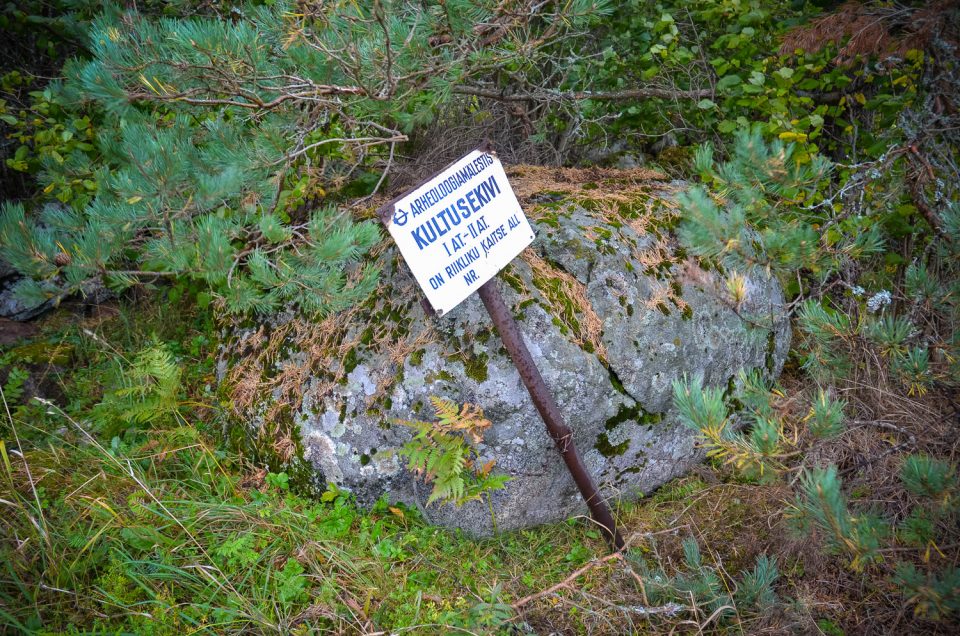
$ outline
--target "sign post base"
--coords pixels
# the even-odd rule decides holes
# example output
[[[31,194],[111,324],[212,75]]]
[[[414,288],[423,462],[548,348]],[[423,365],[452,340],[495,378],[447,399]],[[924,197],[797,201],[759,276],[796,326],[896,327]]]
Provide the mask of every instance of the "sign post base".
[[[624,542],[617,528],[609,507],[601,497],[574,444],[572,432],[565,423],[558,407],[523,340],[519,327],[505,303],[497,285],[495,276],[483,284],[478,290],[478,294],[493,321],[502,340],[550,434],[591,512],[593,519],[602,527],[606,539],[613,550],[618,551],[624,547]]]

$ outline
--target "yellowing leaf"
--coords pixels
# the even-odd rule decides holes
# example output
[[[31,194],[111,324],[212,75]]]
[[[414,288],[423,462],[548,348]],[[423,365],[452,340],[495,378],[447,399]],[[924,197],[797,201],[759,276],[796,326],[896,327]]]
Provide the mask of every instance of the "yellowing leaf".
[[[132,196],[126,200],[127,203],[132,205],[137,203],[142,200],[143,196]]]
[[[782,132],[778,135],[781,140],[788,141],[794,141],[805,142],[807,139],[807,135],[804,133],[799,133],[791,131]]]

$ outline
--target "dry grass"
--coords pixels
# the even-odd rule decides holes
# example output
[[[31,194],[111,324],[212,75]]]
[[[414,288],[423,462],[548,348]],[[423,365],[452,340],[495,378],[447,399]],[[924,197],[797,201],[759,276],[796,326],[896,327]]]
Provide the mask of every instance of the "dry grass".
[[[653,604],[646,590],[647,585],[637,575],[636,558],[671,575],[685,571],[682,540],[689,537],[697,539],[705,563],[714,568],[731,593],[741,571],[752,567],[758,554],[774,553],[784,530],[772,511],[779,509],[788,489],[784,486],[775,488],[733,483],[708,484],[698,477],[689,477],[670,484],[651,498],[621,511],[620,522],[632,555],[629,559],[598,559],[570,574],[582,573],[573,579],[567,578],[549,594],[537,594],[532,600],[522,599],[521,617],[539,633],[588,634],[661,633],[701,633],[719,628],[716,616],[694,598],[670,607],[667,603]],[[720,631],[756,633],[778,633],[811,625],[804,617],[773,610],[767,613],[735,615]]]
[[[957,434],[958,414],[948,395],[933,392],[911,397],[883,372],[880,364],[868,366],[862,360],[848,378],[835,383],[836,396],[847,401],[847,429],[839,438],[816,440],[801,423],[818,388],[807,376],[790,371],[779,380],[785,396],[776,404],[785,421],[794,423],[791,434],[799,437],[800,456],[790,472],[797,475],[801,469],[837,465],[852,510],[873,511],[894,522],[902,521],[919,501],[904,490],[898,474],[905,459],[909,454],[924,453],[957,464],[960,442]],[[830,616],[849,633],[955,633],[949,623],[933,623],[913,615],[895,586],[889,582],[896,560],[913,561],[922,550],[905,546],[894,538],[881,551],[885,559],[859,575],[844,566],[844,558],[827,556],[816,534],[802,538],[796,537],[772,547],[784,556],[797,558],[803,574],[790,582],[798,597]],[[937,550],[928,551],[929,562],[916,561],[918,566],[941,570],[960,563],[960,532],[948,530]],[[860,348],[860,357],[873,356],[866,348]]]
[[[296,449],[288,424],[289,416],[300,409],[306,395],[320,399],[346,380],[350,358],[363,349],[386,353],[390,364],[397,368],[414,352],[423,348],[438,337],[431,325],[411,330],[390,318],[391,302],[407,301],[419,294],[411,280],[391,281],[382,280],[368,302],[317,321],[299,315],[274,326],[261,324],[256,330],[244,332],[227,346],[225,351],[229,364],[224,383],[229,392],[234,415],[244,418],[260,413],[262,424],[259,436],[272,446],[278,457],[289,460]],[[367,398],[368,406],[383,397],[391,385],[392,372],[382,368],[377,376],[377,390]],[[387,259],[396,256],[382,245],[376,250],[378,258]],[[266,404],[266,411],[258,411]]]
[[[575,343],[583,349],[587,344],[602,361],[607,361],[607,352],[602,340],[603,324],[586,295],[586,287],[571,274],[550,264],[530,248],[522,252],[520,257],[530,266],[533,273],[534,285],[540,288],[552,314],[558,318],[569,331]],[[569,300],[569,305],[563,302]]]
[[[845,567],[844,557],[827,554],[821,536],[796,532],[783,513],[795,496],[797,476],[802,468],[834,463],[842,470],[852,510],[874,510],[891,519],[902,519],[913,504],[899,482],[899,469],[906,454],[921,451],[956,462],[960,441],[956,435],[957,415],[946,396],[933,394],[912,398],[898,394],[898,387],[881,385],[875,378],[857,377],[839,385],[851,424],[839,438],[822,441],[811,436],[803,422],[817,387],[807,376],[791,369],[780,379],[782,394],[772,406],[787,424],[785,435],[795,438],[802,452],[775,484],[738,483],[734,471],[704,467],[699,473],[671,483],[651,497],[620,511],[621,530],[648,563],[662,567],[667,574],[683,571],[682,539],[696,537],[706,563],[715,569],[732,591],[740,572],[749,568],[759,554],[775,555],[782,575],[775,589],[783,604],[759,613],[739,612],[722,627],[691,599],[674,615],[656,613],[624,562],[598,560],[573,580],[523,605],[520,616],[541,633],[585,634],[678,633],[824,634],[817,620],[827,620],[846,634],[954,634],[958,627],[957,620],[934,622],[915,616],[890,578],[895,560],[910,560],[919,551],[894,542],[882,551],[886,559],[860,574]],[[940,570],[960,563],[960,547],[956,531],[929,555],[929,567]]]
[[[539,217],[536,198],[544,194],[558,195],[575,200],[586,199],[597,202],[618,205],[635,205],[637,201],[650,198],[654,193],[666,189],[666,177],[663,173],[645,168],[621,169],[593,167],[589,168],[559,168],[525,165],[506,166],[511,186],[528,216],[535,219]]]

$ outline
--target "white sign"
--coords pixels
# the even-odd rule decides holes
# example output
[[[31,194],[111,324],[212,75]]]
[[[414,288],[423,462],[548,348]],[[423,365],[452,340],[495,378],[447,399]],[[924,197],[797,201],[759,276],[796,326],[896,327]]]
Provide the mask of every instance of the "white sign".
[[[388,228],[400,251],[435,311],[440,315],[447,313],[502,269],[533,241],[534,234],[508,182],[502,164],[493,154],[477,150],[472,152],[429,181],[394,203],[392,215],[388,220]]]

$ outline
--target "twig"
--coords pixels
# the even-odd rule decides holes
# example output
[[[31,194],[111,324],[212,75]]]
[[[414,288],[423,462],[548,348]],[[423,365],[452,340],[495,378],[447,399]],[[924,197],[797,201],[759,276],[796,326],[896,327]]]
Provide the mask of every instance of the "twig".
[[[676,528],[669,528],[661,531],[649,533],[642,533],[631,535],[625,542],[621,551],[591,561],[573,572],[562,581],[544,590],[529,595],[520,599],[512,604],[513,609],[518,609],[533,601],[550,595],[563,588],[569,587],[572,582],[589,571],[611,561],[623,561],[625,552],[636,539],[646,538],[665,533],[675,532]],[[644,608],[650,613],[665,613],[669,610],[660,608]],[[628,568],[635,579],[640,577]],[[646,596],[644,591],[643,596]]]
[[[408,136],[400,134],[396,134],[391,138],[371,137],[339,138],[329,138],[306,146],[298,150],[288,154],[273,162],[273,165],[278,165],[282,163],[293,159],[311,150],[326,144],[333,143],[360,144],[375,145],[386,143],[393,144],[397,142],[408,141]]]
[[[511,605],[513,608],[518,609],[535,600],[548,596],[561,589],[567,587],[578,578],[587,572],[608,562],[616,560],[622,560],[622,554],[617,552],[598,559],[594,559],[575,571],[562,581],[542,591],[534,593],[520,599]]]
[[[667,99],[700,99],[712,96],[714,92],[710,89],[681,90],[658,88],[652,87],[609,92],[579,91],[569,91],[565,92],[550,90],[546,90],[530,93],[518,93],[506,94],[501,91],[460,85],[454,87],[453,92],[457,94],[477,96],[504,102],[522,102],[555,100],[570,101],[596,100],[617,101],[654,98]]]
[[[390,149],[387,163],[377,183],[369,195],[368,195],[361,200],[368,200],[376,194],[385,180],[392,166],[394,160],[396,141],[392,141],[390,144]]]

